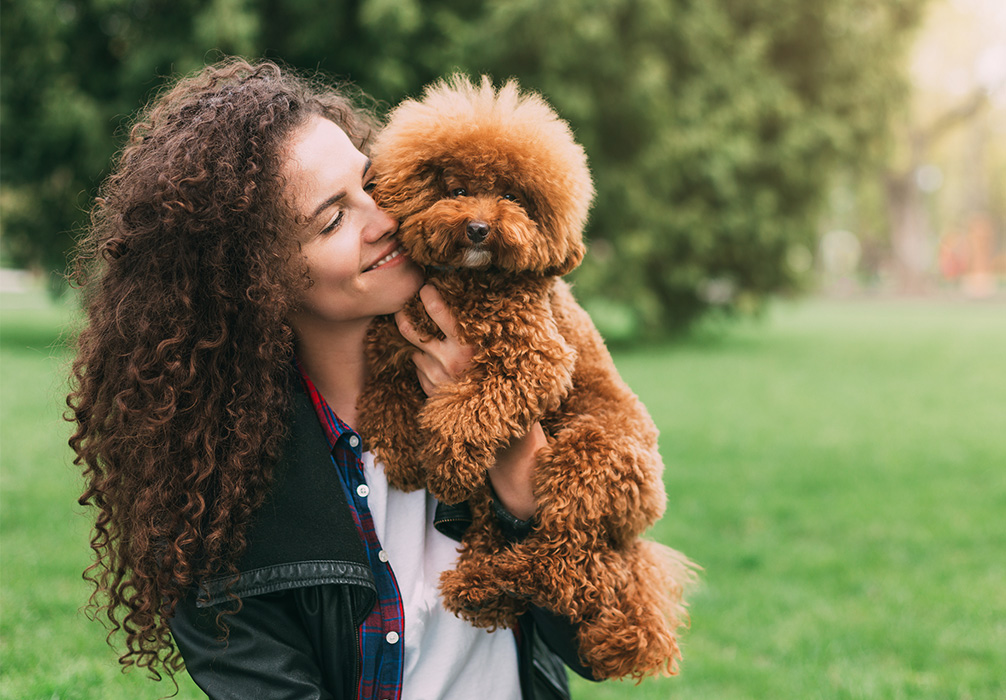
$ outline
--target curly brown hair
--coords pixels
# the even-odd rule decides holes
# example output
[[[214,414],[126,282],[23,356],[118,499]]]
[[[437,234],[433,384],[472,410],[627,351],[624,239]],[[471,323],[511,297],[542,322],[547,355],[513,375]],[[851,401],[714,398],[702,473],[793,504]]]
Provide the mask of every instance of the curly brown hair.
[[[88,609],[94,616],[107,618],[110,638],[121,629],[126,637],[121,665],[145,667],[155,678],[173,674],[183,666],[166,623],[186,589],[213,574],[236,573],[235,560],[244,551],[248,520],[265,497],[280,450],[288,404],[293,335],[286,320],[308,281],[293,231],[294,211],[284,199],[281,166],[291,134],[315,114],[341,126],[358,148],[364,149],[377,123],[354,91],[300,76],[273,63],[230,58],[183,78],[154,99],[136,120],[92,211],[90,226],[80,244],[73,278],[83,288],[88,324],[79,337],[68,404],[77,428],[69,441],[88,484],[78,502],[98,510],[90,542],[95,559],[83,576],[95,586]]]

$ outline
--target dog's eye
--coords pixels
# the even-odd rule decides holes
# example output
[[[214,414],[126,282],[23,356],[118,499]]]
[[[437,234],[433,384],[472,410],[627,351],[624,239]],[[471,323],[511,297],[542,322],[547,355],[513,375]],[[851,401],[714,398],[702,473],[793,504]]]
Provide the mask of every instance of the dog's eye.
[[[468,194],[467,189],[461,187],[450,190],[450,197],[458,197],[467,196]]]
[[[517,196],[511,193],[507,193],[502,196],[503,199],[514,202],[518,202],[519,201]]]

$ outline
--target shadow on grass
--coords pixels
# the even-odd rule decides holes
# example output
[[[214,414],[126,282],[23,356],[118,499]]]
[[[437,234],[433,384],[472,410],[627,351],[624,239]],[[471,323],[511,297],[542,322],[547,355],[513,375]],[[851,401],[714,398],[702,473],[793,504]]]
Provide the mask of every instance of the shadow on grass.
[[[6,351],[45,351],[61,353],[72,347],[77,335],[69,327],[70,316],[61,309],[52,306],[39,308],[3,308],[0,312],[0,348]]]
[[[623,339],[614,341],[606,340],[606,344],[614,356],[665,356],[669,353],[698,351],[711,354],[745,352],[754,352],[766,346],[767,341],[764,331],[768,324],[764,317],[750,318],[719,319],[709,322],[696,324],[685,331],[659,338],[650,338],[630,340]]]
[[[73,339],[70,335],[60,329],[42,325],[14,324],[5,322],[0,330],[0,348],[11,351],[36,350],[63,352],[72,347]]]

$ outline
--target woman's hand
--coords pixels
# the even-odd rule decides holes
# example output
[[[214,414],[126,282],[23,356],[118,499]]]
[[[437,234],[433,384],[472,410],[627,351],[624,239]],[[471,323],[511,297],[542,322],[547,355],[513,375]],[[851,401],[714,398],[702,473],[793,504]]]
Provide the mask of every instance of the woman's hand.
[[[432,285],[426,284],[420,290],[420,296],[427,313],[444,335],[444,339],[422,337],[401,311],[395,314],[396,321],[403,336],[418,349],[413,356],[418,378],[424,392],[430,397],[441,387],[454,381],[468,368],[475,353],[474,348],[461,342],[457,324],[439,292]],[[532,483],[536,452],[547,443],[541,424],[536,422],[525,436],[516,439],[497,453],[496,465],[487,472],[498,499],[507,511],[520,520],[526,520],[533,516],[536,506]]]
[[[529,520],[536,512],[536,501],[533,489],[533,474],[537,462],[536,453],[548,443],[540,422],[535,422],[525,436],[513,440],[510,445],[500,450],[497,454],[496,465],[488,473],[493,489],[499,501],[508,512],[519,520]]]
[[[420,296],[427,313],[444,335],[444,339],[422,337],[401,310],[394,315],[401,334],[418,349],[413,355],[413,361],[417,369],[417,375],[423,390],[427,396],[433,395],[439,387],[455,380],[468,368],[475,353],[474,349],[460,341],[458,326],[437,289],[431,285],[427,284],[420,289]]]

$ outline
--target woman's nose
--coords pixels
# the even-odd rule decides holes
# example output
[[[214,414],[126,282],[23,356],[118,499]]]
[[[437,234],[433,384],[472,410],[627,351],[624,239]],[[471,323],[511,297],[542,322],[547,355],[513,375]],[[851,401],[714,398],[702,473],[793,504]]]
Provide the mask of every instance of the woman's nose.
[[[371,228],[375,233],[373,240],[377,240],[383,237],[394,233],[397,231],[399,224],[398,220],[393,217],[374,203],[372,215]]]

